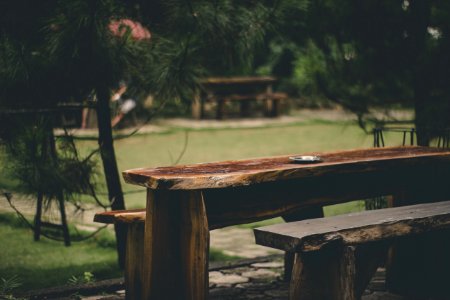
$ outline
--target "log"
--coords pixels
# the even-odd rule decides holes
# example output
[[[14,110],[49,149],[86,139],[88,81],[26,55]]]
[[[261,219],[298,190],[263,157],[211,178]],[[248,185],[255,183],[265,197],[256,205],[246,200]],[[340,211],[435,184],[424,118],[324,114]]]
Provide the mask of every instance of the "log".
[[[208,294],[208,267],[209,233],[202,193],[198,191],[189,192],[173,191],[156,191],[148,190],[147,205],[147,213],[145,223],[145,234],[143,272],[144,280],[143,299],[176,299],[197,300],[206,299]]]
[[[345,300],[353,300],[360,299],[367,285],[372,277],[375,273],[387,250],[387,245],[383,243],[379,243],[375,245],[344,246],[341,244],[334,244],[315,252],[301,253],[296,253],[292,275],[289,294],[289,299],[296,300],[324,300],[328,299]]]
[[[328,244],[338,242],[347,245],[356,245],[430,232],[438,230],[450,229],[450,201],[423,204],[355,213],[336,216],[268,226],[254,229],[256,243],[290,252],[307,252],[320,250]]]
[[[423,147],[393,147],[389,148],[378,148],[343,151],[328,153],[310,153],[302,155],[320,155],[322,161],[314,164],[300,164],[294,163],[288,158],[294,155],[257,159],[230,161],[145,169],[143,168],[125,171],[123,175],[126,182],[147,187],[151,189],[184,190],[213,189],[246,186],[282,180],[312,178],[321,177],[327,175],[339,175],[361,173],[371,173],[379,171],[394,170],[401,172],[410,172],[412,166],[418,171],[423,168],[445,165],[450,164],[450,150],[446,149]]]

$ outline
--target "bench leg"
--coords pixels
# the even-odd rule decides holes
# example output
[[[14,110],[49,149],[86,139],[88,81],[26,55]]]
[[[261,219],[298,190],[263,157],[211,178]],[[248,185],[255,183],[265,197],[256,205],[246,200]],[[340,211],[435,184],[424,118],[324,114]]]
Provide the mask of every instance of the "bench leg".
[[[203,106],[202,95],[200,91],[196,91],[192,102],[191,107],[192,118],[198,120],[203,118]]]
[[[444,299],[449,297],[450,293],[448,286],[450,279],[450,231],[438,232],[400,240],[396,241],[390,249],[386,265],[386,285],[388,290],[408,297],[420,297],[424,298],[435,297]],[[437,201],[447,200],[450,196],[448,192],[448,184],[441,181],[447,179],[449,174],[445,174],[436,173],[430,180],[438,185],[431,189],[425,189],[421,186],[417,186],[415,190],[399,193],[393,196],[392,205],[396,207],[400,206]]]
[[[290,286],[289,295],[289,300],[323,300],[327,299],[342,300],[356,300],[354,284],[355,284],[355,272],[356,274],[354,247],[347,247],[342,249],[333,251],[320,251],[320,253],[300,254],[296,254],[295,259]]]
[[[143,270],[144,283],[143,292],[143,299],[175,299],[198,300],[206,299],[208,294],[208,265],[209,231],[203,196],[200,191],[186,191],[148,190],[145,229],[144,259]]]
[[[295,259],[290,286],[289,299],[294,300],[355,300],[360,298],[370,280],[378,267],[386,252],[387,247],[383,245],[372,245],[368,246],[352,247],[354,246],[341,247],[337,246],[311,253],[296,254]]]
[[[313,207],[303,208],[296,212],[287,215],[281,216],[285,222],[291,222],[298,221],[315,218],[320,218],[324,217],[323,211],[322,207],[315,206],[317,207]],[[288,282],[291,278],[292,270],[294,262],[294,258],[295,254],[293,253],[285,252],[284,259],[284,280]]]
[[[279,101],[278,99],[268,98],[270,99],[265,99],[265,115],[268,117],[277,117],[279,114],[280,106]]]
[[[125,272],[125,281],[126,299],[142,299],[142,291],[143,285],[142,268],[144,248],[144,225],[143,221],[138,223],[134,223],[128,224],[127,239],[126,251]]]
[[[425,298],[448,299],[450,294],[450,289],[448,285],[450,281],[450,230],[442,232],[436,232],[397,241],[390,250],[389,257],[386,267],[386,281],[387,289],[398,294],[408,297]]]
[[[250,102],[247,100],[242,100],[240,103],[240,116],[243,117],[249,117],[250,115]]]
[[[218,98],[217,101],[217,106],[216,119],[218,120],[222,120],[224,117],[225,111],[225,107],[226,99],[220,98]]]

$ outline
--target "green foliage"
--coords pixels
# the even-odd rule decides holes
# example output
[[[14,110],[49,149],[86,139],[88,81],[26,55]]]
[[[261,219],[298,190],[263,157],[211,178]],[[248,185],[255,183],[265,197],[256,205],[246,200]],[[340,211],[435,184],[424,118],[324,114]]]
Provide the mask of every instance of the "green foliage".
[[[57,149],[53,141],[54,138],[52,134],[49,135],[46,124],[39,123],[35,126],[22,128],[22,131],[18,131],[12,140],[6,144],[6,151],[7,155],[5,161],[6,169],[11,178],[20,181],[20,191],[27,194],[35,195],[40,192],[49,199],[57,197],[62,191],[68,199],[75,194],[86,193],[90,193],[91,176],[93,176],[95,167],[95,163],[89,156],[83,159],[79,159],[77,151],[73,144],[67,140],[62,139],[58,145],[58,154],[51,152]]]
[[[216,261],[228,261],[240,259],[242,258],[238,256],[227,255],[222,251],[217,249],[211,248],[209,252],[209,261],[213,262]]]
[[[116,241],[115,236],[111,231],[107,230],[103,230],[90,239],[90,243],[91,242],[99,247],[104,248],[115,249],[116,247]]]
[[[0,223],[0,251],[2,254],[0,257],[0,273],[3,277],[8,278],[14,275],[18,275],[22,282],[22,286],[17,289],[21,291],[65,285],[72,276],[83,277],[83,273],[90,269],[97,280],[119,277],[123,275],[117,264],[117,254],[115,249],[109,248],[98,247],[95,241],[90,240],[73,244],[71,247],[66,247],[59,242],[44,239],[37,243],[31,240],[28,229],[18,228]]]
[[[18,218],[16,214],[10,213],[4,213],[0,214],[0,224],[8,225],[12,227],[19,228],[29,228],[25,221],[22,219]]]
[[[12,300],[17,299],[12,294],[13,291],[22,285],[22,284],[18,277],[14,275],[8,278],[0,278],[0,299]]]
[[[70,279],[69,277],[68,284],[71,285],[75,285],[86,284],[95,282],[95,280],[94,275],[90,272],[84,272],[83,275],[79,276],[77,276],[73,275]]]
[[[278,35],[268,37],[270,47],[265,48],[266,60],[260,65],[266,74],[271,72],[281,74],[291,90],[302,96],[312,96],[319,99],[325,97],[358,114],[362,122],[365,117],[373,118],[369,113],[371,107],[394,107],[399,105],[416,108],[416,126],[420,134],[426,131],[450,126],[448,111],[450,106],[449,95],[450,61],[447,56],[450,49],[450,5],[444,1],[406,1],[372,0],[361,2],[349,0],[339,2],[330,0],[312,1],[293,0],[284,2],[277,7]],[[276,70],[281,66],[285,73]]]

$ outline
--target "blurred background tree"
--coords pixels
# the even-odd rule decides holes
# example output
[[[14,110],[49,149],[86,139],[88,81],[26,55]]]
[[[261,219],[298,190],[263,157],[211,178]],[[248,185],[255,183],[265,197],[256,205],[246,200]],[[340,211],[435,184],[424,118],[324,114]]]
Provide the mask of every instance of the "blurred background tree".
[[[317,99],[326,98],[356,113],[363,127],[366,120],[371,118],[370,107],[381,107],[385,109],[399,107],[413,107],[415,112],[415,123],[420,145],[427,145],[434,131],[449,127],[450,97],[449,85],[450,59],[449,54],[450,4],[444,1],[410,1],[406,0],[392,1],[357,1],[353,0],[341,1],[322,0],[305,2],[306,1],[281,1],[277,19],[279,23],[277,35],[268,37],[269,55],[265,53],[261,56],[272,57],[272,61],[262,63],[259,70],[275,74],[282,65],[290,66],[280,69],[288,72],[278,74],[284,77],[292,92]]]
[[[159,103],[155,108],[157,112],[167,101],[181,101],[188,102],[200,76],[208,74],[228,74],[247,68],[251,65],[253,51],[258,42],[262,42],[265,30],[269,25],[274,11],[257,2],[247,1],[150,1],[88,0],[52,0],[40,2],[23,0],[12,3],[2,1],[0,9],[0,80],[3,87],[0,93],[1,121],[1,137],[13,143],[18,135],[12,128],[27,130],[38,125],[39,118],[49,119],[43,112],[57,108],[61,102],[83,102],[91,94],[95,94],[98,123],[98,143],[112,210],[124,209],[125,205],[114,151],[109,102],[113,90],[121,79],[130,81],[130,89],[153,94]],[[134,39],[131,28],[125,28],[124,34],[114,34],[109,27],[112,22],[126,19],[138,21],[151,30],[152,39]],[[115,227],[120,266],[124,264],[125,228]],[[19,118],[6,113],[25,109],[31,117]],[[53,136],[54,123],[44,122],[48,131]]]

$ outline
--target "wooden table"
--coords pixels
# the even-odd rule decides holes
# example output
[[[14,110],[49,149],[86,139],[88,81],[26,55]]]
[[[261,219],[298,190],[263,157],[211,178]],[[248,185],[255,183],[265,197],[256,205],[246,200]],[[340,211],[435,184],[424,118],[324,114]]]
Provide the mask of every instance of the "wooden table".
[[[269,76],[254,76],[252,77],[214,77],[206,78],[200,81],[201,85],[201,89],[196,94],[192,106],[192,114],[193,118],[198,119],[204,118],[205,112],[204,106],[206,101],[213,101],[217,102],[216,119],[223,119],[225,111],[225,103],[229,101],[240,101],[241,116],[245,117],[249,115],[250,111],[249,101],[254,100],[265,100],[265,115],[274,117],[278,115],[278,101],[286,97],[285,93],[273,93],[272,86],[276,81],[276,78]]]
[[[129,183],[144,186],[148,189],[145,226],[144,265],[144,299],[206,299],[208,292],[208,266],[209,230],[226,226],[256,221],[297,212],[309,208],[380,195],[394,194],[408,191],[417,195],[426,195],[428,200],[450,199],[450,186],[447,182],[450,174],[450,151],[435,148],[417,147],[393,147],[323,153],[311,153],[321,157],[323,161],[315,164],[297,164],[290,161],[288,156],[146,169],[137,169],[124,172],[124,178]]]

